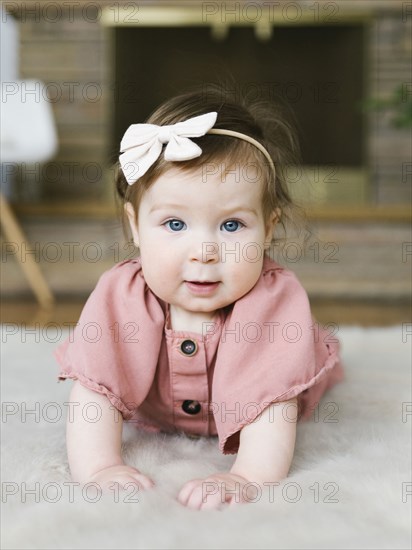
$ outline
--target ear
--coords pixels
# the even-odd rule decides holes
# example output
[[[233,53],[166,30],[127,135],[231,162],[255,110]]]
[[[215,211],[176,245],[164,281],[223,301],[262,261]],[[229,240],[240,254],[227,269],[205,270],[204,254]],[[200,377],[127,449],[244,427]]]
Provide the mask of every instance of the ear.
[[[127,216],[131,230],[134,244],[138,247],[139,245],[139,240],[138,229],[137,229],[135,213],[133,206],[130,202],[126,202],[124,206],[125,212]]]
[[[280,208],[276,208],[270,217],[267,223],[266,228],[265,243],[268,243],[265,245],[265,249],[269,248],[273,237],[273,233],[276,225],[279,221],[281,216],[281,212]]]

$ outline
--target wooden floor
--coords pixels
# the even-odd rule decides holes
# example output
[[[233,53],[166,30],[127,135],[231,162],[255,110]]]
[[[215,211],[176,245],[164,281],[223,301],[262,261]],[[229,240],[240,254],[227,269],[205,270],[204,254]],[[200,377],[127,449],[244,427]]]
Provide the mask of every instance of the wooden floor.
[[[335,323],[339,325],[386,326],[411,322],[412,317],[411,302],[406,301],[402,302],[385,302],[350,300],[316,300],[312,299],[311,303],[313,315],[320,324]],[[58,300],[54,307],[48,310],[40,308],[37,303],[29,299],[25,300],[4,300],[0,301],[0,322],[35,327],[40,327],[52,324],[56,324],[62,327],[74,324],[78,321],[85,299],[74,299]]]

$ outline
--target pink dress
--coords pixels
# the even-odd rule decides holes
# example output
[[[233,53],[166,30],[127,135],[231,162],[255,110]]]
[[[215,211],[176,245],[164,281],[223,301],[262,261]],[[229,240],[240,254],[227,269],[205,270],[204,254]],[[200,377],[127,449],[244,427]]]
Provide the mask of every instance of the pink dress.
[[[154,295],[145,282],[139,258],[120,262],[102,275],[86,303],[76,327],[54,352],[60,368],[58,379],[77,379],[84,386],[106,396],[114,407],[120,411],[124,419],[145,430],[157,432],[183,432],[197,436],[218,436],[220,452],[232,455],[238,451],[240,430],[255,419],[269,404],[284,401],[298,396],[298,420],[310,418],[324,392],[344,377],[339,355],[339,342],[312,319],[307,295],[294,273],[265,256],[261,276],[253,288],[239,300],[219,311],[216,322],[205,323],[203,333],[174,330],[170,327],[169,305]]]

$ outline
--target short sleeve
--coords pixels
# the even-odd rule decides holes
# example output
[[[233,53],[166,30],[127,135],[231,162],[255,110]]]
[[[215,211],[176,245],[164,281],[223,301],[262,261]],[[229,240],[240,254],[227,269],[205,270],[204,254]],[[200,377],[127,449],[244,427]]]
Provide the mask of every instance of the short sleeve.
[[[342,378],[342,369],[339,358],[339,341],[326,338],[324,330],[316,323],[311,314],[308,296],[294,273],[280,266],[275,262],[266,258],[260,279],[249,292],[235,303],[224,324],[217,356],[212,389],[212,408],[219,438],[220,450],[225,454],[237,453],[241,429],[252,422],[270,404],[291,399],[314,386],[325,389]]]
[[[86,302],[75,329],[70,332],[66,340],[54,350],[54,355],[61,368],[57,380],[76,379],[87,388],[107,396],[113,406],[117,408],[125,419],[129,419],[148,394],[155,375],[164,325],[164,309],[145,283],[142,273],[140,261],[136,259],[121,262],[103,274]]]

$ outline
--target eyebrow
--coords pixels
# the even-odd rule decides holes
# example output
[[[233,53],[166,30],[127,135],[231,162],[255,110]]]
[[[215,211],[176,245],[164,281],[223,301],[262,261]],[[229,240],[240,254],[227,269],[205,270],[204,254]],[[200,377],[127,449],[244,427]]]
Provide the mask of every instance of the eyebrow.
[[[159,210],[170,209],[188,209],[187,205],[179,204],[165,204],[163,205],[155,205],[150,209],[149,213]],[[220,211],[223,215],[227,215],[234,212],[246,212],[251,213],[257,216],[258,214],[256,210],[251,208],[239,206],[240,207],[235,207]]]

